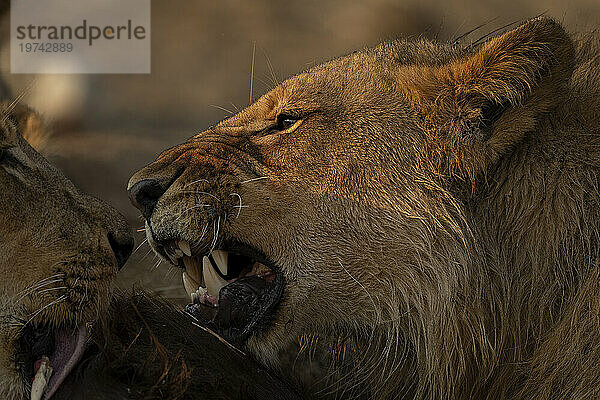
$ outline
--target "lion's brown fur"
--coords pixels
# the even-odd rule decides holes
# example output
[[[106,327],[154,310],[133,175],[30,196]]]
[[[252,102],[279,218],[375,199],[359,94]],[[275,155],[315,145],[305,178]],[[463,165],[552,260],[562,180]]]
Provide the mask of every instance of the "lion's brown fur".
[[[592,398],[600,396],[600,373],[592,366],[600,362],[600,283],[598,279],[600,205],[598,168],[600,163],[600,54],[598,33],[570,36],[558,22],[541,17],[475,46],[445,45],[423,41],[395,41],[342,57],[290,78],[236,116],[166,152],[132,178],[131,185],[143,179],[157,179],[165,188],[150,219],[150,243],[183,237],[204,251],[221,238],[235,238],[261,250],[277,265],[288,283],[275,321],[248,340],[248,347],[265,362],[276,363],[278,350],[302,334],[348,336],[359,346],[354,359],[355,372],[337,382],[337,396],[384,398]],[[300,122],[288,131],[272,130],[278,113],[297,115]],[[238,200],[230,194],[237,193],[247,208],[237,211]],[[191,210],[200,201],[210,207]],[[196,195],[184,194],[192,184]],[[214,230],[201,236],[213,222]]]
[[[2,278],[0,285],[0,397],[7,400],[27,398],[31,381],[28,375],[33,370],[35,361],[28,360],[28,349],[18,343],[24,331],[33,327],[51,326],[57,329],[65,329],[93,322],[108,304],[112,282],[116,274],[118,261],[114,254],[114,243],[119,243],[123,249],[133,246],[133,240],[125,220],[115,209],[99,200],[81,192],[55,167],[42,157],[31,145],[42,146],[46,136],[46,131],[37,113],[16,101],[0,102],[0,274]]]

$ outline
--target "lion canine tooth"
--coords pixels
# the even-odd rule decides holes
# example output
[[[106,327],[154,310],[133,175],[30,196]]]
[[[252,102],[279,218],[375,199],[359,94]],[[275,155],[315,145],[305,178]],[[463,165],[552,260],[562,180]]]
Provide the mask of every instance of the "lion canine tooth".
[[[172,264],[177,264],[177,258],[173,255],[169,253],[167,253],[167,255]]]
[[[188,257],[187,256],[182,258],[185,266],[186,272],[191,279],[196,282],[200,284],[197,286],[204,286],[203,282],[202,271],[202,263],[201,259]]]
[[[41,400],[51,376],[53,371],[50,362],[49,358],[44,356],[37,372],[36,373],[32,384],[30,400]]]
[[[214,269],[209,259],[205,256],[203,259],[203,274],[204,280],[206,287],[208,293],[210,297],[218,298],[219,293],[220,289],[228,284]]]
[[[179,240],[177,243],[179,248],[186,256],[191,257],[192,255],[190,246],[188,242],[184,240]]]
[[[203,296],[208,291],[204,288],[199,286],[198,290],[191,294],[191,296],[192,302],[196,302],[196,301],[198,298]]]
[[[211,254],[218,267],[222,274],[226,276],[228,272],[228,253],[225,251],[220,250],[216,250],[211,253]]]
[[[184,287],[189,296],[192,297],[193,293],[197,291],[200,285],[186,272],[183,272],[182,276],[183,282]]]

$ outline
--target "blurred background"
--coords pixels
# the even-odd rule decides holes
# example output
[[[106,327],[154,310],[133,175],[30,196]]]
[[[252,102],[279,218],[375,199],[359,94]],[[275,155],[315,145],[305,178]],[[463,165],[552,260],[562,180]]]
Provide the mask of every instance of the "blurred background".
[[[40,111],[55,130],[46,153],[80,188],[109,202],[123,213],[136,230],[144,224],[137,211],[129,204],[125,190],[128,179],[135,171],[154,159],[161,150],[179,143],[249,104],[253,49],[255,45],[253,98],[257,98],[284,78],[331,58],[396,37],[424,37],[447,42],[483,25],[462,40],[469,42],[506,25],[543,14],[559,19],[571,30],[582,31],[600,28],[600,0],[532,0],[528,1],[490,0],[437,1],[433,0],[291,1],[262,0],[234,1],[227,0],[213,1],[153,0],[151,28],[152,54],[151,75],[13,75],[9,73],[8,18],[1,24],[5,39],[0,50],[0,67],[15,95],[24,94],[24,101]],[[147,245],[142,244],[120,275],[120,285],[125,287],[137,282],[177,301],[186,302],[179,272],[158,261]],[[144,234],[138,231],[136,239],[139,245],[144,238]]]

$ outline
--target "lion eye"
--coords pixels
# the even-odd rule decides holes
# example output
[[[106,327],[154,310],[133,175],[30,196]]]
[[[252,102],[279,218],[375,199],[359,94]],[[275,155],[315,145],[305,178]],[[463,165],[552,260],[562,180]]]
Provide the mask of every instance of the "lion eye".
[[[283,131],[288,129],[294,125],[298,120],[298,118],[289,115],[283,114],[281,114],[277,116],[277,130]]]

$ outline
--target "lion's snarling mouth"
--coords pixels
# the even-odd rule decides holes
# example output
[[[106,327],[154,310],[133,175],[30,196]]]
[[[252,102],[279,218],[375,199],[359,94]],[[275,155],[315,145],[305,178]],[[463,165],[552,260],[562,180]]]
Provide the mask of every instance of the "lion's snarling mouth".
[[[17,361],[20,366],[20,374],[24,381],[31,382],[30,400],[50,399],[82,357],[86,344],[88,331],[86,327],[57,329],[49,326],[28,326],[22,333],[17,342]]]
[[[217,332],[233,342],[244,342],[259,326],[267,324],[281,298],[284,286],[283,277],[272,263],[258,250],[237,242],[223,245],[217,250],[202,254],[195,254],[187,241],[181,240],[174,240],[165,245],[162,249],[173,262],[184,269],[183,276],[184,287],[192,301],[185,309],[207,327]]]

